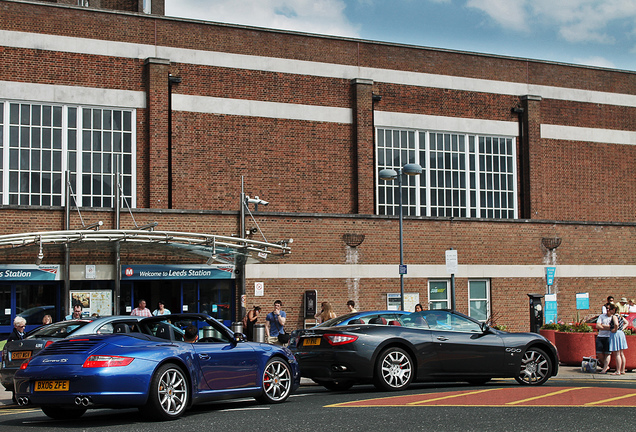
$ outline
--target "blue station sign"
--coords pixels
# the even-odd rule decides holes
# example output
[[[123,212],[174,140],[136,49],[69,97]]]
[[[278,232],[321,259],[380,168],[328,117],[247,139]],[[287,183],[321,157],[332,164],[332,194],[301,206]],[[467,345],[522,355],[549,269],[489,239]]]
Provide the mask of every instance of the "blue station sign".
[[[61,280],[60,273],[60,265],[0,265],[0,281],[57,281]]]
[[[235,279],[235,266],[231,264],[199,265],[190,265],[184,264],[182,265],[122,265],[122,269],[121,280],[179,279],[180,280],[188,279],[192,280],[199,279]]]

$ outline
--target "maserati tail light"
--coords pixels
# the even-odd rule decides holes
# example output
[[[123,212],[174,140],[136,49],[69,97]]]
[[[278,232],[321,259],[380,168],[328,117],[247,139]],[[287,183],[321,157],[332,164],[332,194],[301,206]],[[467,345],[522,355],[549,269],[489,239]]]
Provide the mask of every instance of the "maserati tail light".
[[[114,356],[96,355],[90,355],[82,366],[85,368],[110,367],[117,367],[126,366],[130,364],[135,358],[129,357]]]
[[[357,340],[358,336],[353,335],[335,334],[325,334],[324,336],[328,342],[332,345],[342,345],[351,343]]]

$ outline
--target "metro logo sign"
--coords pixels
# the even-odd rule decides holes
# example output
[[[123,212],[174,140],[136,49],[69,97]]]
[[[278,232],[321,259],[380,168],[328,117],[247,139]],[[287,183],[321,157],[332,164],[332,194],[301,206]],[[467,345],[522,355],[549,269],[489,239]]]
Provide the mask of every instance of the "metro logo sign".
[[[131,268],[129,267],[125,269],[125,276],[130,277],[134,275],[134,270]]]

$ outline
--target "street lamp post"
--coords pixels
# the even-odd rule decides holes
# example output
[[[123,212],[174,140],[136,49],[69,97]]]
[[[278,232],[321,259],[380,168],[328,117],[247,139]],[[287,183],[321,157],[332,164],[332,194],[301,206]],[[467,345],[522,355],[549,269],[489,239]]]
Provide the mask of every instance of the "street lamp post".
[[[399,238],[400,260],[400,265],[399,269],[400,277],[400,309],[404,311],[404,279],[403,244],[403,216],[402,193],[402,174],[413,176],[420,175],[422,172],[422,167],[418,164],[410,163],[405,165],[397,171],[393,169],[384,169],[379,172],[379,177],[381,180],[388,181],[398,180],[398,196],[399,218]]]

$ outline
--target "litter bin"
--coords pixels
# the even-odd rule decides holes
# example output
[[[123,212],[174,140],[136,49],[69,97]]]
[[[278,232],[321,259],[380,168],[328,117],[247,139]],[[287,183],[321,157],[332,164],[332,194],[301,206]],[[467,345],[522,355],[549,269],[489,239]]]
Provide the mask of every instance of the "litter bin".
[[[243,333],[243,326],[242,322],[233,322],[231,326],[231,330],[235,333]]]
[[[253,339],[254,342],[264,343],[268,342],[266,340],[266,332],[265,325],[263,324],[255,324],[254,326]]]

